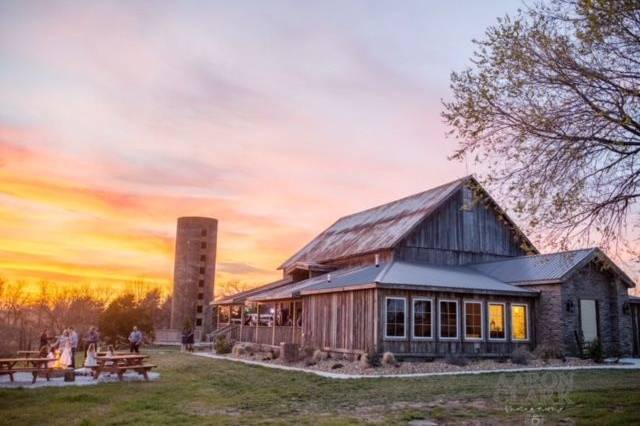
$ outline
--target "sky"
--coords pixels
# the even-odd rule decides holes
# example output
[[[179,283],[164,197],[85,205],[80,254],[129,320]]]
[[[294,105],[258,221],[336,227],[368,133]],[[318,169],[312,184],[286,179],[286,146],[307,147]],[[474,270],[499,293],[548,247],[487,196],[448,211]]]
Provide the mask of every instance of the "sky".
[[[121,290],[139,279],[167,290],[171,289],[176,219],[180,216],[209,216],[219,218],[217,281],[239,280],[253,286],[279,277],[278,265],[340,216],[424,190],[475,171],[472,165],[447,161],[455,146],[439,116],[442,98],[447,98],[450,72],[468,66],[473,43],[497,17],[517,11],[520,1],[470,1],[176,2],[28,2],[0,1],[0,277],[30,285],[43,280],[63,285],[87,285]]]

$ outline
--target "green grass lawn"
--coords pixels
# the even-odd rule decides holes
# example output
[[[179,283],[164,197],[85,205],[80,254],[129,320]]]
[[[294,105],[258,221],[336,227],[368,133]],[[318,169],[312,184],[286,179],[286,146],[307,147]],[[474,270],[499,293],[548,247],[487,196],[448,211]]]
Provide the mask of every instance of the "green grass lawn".
[[[576,372],[566,401],[553,411],[540,401],[540,394],[531,395],[531,380],[542,377],[530,374],[494,374],[405,379],[387,379],[330,380],[309,374],[276,370],[166,351],[151,353],[153,362],[159,366],[160,380],[152,382],[114,383],[82,387],[0,390],[0,424],[122,424],[135,423],[158,424],[236,424],[240,423],[309,424],[335,424],[371,422],[395,424],[424,419],[439,423],[502,423],[523,424],[527,414],[520,411],[506,412],[504,402],[505,390],[514,385],[518,390],[516,406],[524,410],[539,405],[546,425],[571,421],[580,424],[640,424],[640,371],[592,371]],[[556,375],[544,378],[551,387]]]

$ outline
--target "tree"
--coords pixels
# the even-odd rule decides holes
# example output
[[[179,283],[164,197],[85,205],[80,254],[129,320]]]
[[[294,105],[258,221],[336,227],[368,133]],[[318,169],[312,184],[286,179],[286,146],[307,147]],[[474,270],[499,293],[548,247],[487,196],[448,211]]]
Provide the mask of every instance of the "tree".
[[[99,328],[103,339],[109,344],[115,345],[125,343],[134,325],[142,331],[146,338],[153,340],[154,336],[154,331],[152,317],[149,306],[137,301],[134,294],[128,293],[120,296],[113,300],[100,315],[99,320]]]
[[[622,247],[628,228],[628,218],[636,208],[640,193],[640,5],[637,0],[554,0],[547,6],[540,4],[518,12],[515,18],[505,17],[488,29],[483,40],[477,42],[472,67],[451,75],[452,100],[444,103],[443,118],[460,142],[452,159],[474,158],[488,167],[484,180],[501,193],[515,211],[527,219],[528,229],[544,244],[561,248],[597,243],[606,249]]]

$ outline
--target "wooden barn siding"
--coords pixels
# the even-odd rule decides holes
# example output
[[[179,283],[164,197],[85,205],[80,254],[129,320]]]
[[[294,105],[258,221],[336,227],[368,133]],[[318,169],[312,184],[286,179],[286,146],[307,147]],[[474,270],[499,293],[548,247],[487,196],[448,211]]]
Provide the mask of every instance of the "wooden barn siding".
[[[361,351],[374,347],[375,343],[374,333],[375,303],[375,289],[314,295],[303,297],[303,322],[304,344],[318,348],[350,352]]]
[[[472,194],[470,189],[463,188],[407,237],[397,248],[395,258],[399,260],[416,261],[425,261],[430,263],[452,265],[486,261],[527,254],[520,247],[520,242],[515,233],[507,224],[502,223],[494,210],[486,207],[481,203],[472,206]],[[471,205],[471,209],[464,209],[464,205]]]
[[[517,347],[522,346],[530,350],[535,347],[535,301],[531,298],[508,296],[499,296],[469,293],[467,294],[440,292],[427,292],[379,289],[379,305],[378,320],[379,324],[378,343],[381,352],[389,351],[398,354],[409,354],[419,356],[440,356],[452,353],[463,353],[473,355],[508,355]],[[433,328],[433,340],[417,340],[412,338],[412,301],[413,297],[423,297],[432,298],[435,309]],[[385,339],[385,297],[407,297],[406,339]],[[484,332],[482,341],[469,342],[464,340],[463,305],[463,300],[483,300]],[[440,299],[454,299],[458,301],[458,340],[439,341],[439,309],[438,304]],[[529,342],[511,342],[511,323],[509,303],[527,303],[529,307]],[[506,329],[507,340],[504,342],[488,341],[488,309],[487,304],[490,302],[498,302],[505,303]]]

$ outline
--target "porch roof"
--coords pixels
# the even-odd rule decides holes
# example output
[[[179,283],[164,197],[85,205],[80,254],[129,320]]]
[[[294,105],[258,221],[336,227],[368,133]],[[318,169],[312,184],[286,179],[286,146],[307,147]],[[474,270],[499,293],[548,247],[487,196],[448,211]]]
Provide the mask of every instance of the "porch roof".
[[[275,289],[277,289],[290,283],[292,279],[286,278],[273,282],[254,288],[241,292],[235,294],[221,299],[212,301],[210,304],[213,305],[220,305],[243,304],[250,296],[255,295]]]
[[[303,295],[377,287],[386,288],[409,288],[421,290],[448,291],[463,291],[530,296],[536,296],[538,291],[519,287],[502,282],[471,268],[463,266],[439,266],[417,263],[395,261],[390,263],[337,271],[290,284],[265,292],[253,295],[247,300],[260,301],[279,300],[293,298]]]

